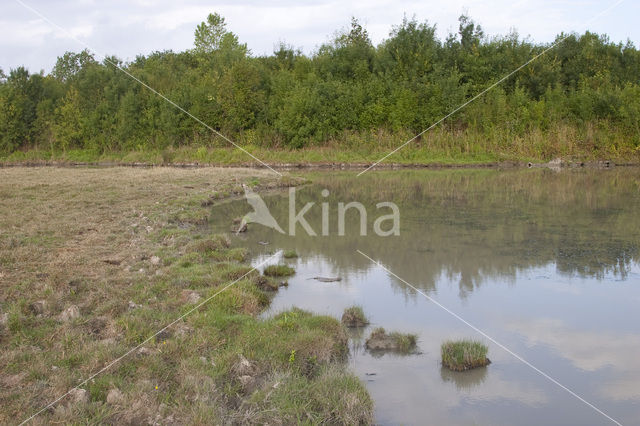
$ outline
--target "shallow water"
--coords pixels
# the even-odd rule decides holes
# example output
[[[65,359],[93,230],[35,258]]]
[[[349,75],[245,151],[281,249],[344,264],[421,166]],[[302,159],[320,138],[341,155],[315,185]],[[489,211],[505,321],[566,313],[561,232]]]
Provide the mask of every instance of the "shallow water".
[[[358,303],[373,322],[367,328],[352,332],[350,365],[374,397],[376,421],[381,424],[609,424],[610,420],[384,270],[355,250],[360,250],[581,397],[622,424],[640,424],[640,169],[550,171],[541,169],[508,171],[488,170],[399,171],[370,172],[356,179],[354,173],[317,173],[309,176],[315,183],[296,190],[297,212],[308,202],[316,203],[304,217],[319,236],[310,236],[299,226],[293,238],[254,223],[247,233],[234,237],[252,249],[254,265],[278,249],[295,249],[300,258],[286,261],[296,267],[297,274],[275,295],[267,316],[294,306],[318,313],[340,317],[344,308]],[[450,372],[439,365],[439,347],[444,340],[469,337],[488,343],[491,366],[462,373]],[[373,354],[364,349],[364,340],[375,326],[419,335],[417,355]],[[376,210],[376,202],[393,201],[400,208],[400,236],[373,236],[372,221],[389,210]],[[215,229],[228,230],[231,219],[252,211],[244,199],[216,206],[211,215]],[[348,211],[344,236],[337,236],[337,202],[359,201],[367,207],[367,236],[361,236],[357,212]],[[277,193],[264,198],[274,218],[287,231],[289,193]],[[321,236],[322,202],[328,203],[330,236]],[[342,277],[341,282],[325,283],[308,279],[315,276]],[[322,197],[322,189],[329,189],[329,196]]]

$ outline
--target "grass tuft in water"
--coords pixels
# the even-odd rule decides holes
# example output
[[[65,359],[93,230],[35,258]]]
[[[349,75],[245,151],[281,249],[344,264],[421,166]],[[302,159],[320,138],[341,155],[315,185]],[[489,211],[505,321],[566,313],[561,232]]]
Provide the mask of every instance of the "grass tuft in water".
[[[369,320],[365,315],[362,307],[358,306],[352,306],[345,309],[341,319],[341,321],[345,326],[350,327],[361,327],[369,324]]]
[[[375,351],[392,351],[404,354],[408,354],[416,349],[417,339],[417,335],[408,333],[403,333],[395,332],[387,333],[385,329],[380,327],[374,330],[366,341],[366,345],[367,349]]]
[[[441,349],[442,364],[446,367],[455,371],[463,371],[488,365],[490,361],[486,356],[488,352],[488,347],[480,342],[468,340],[461,340],[459,341],[448,341],[442,344]]]
[[[276,277],[289,276],[293,275],[295,273],[295,269],[283,264],[277,265],[270,265],[265,268],[263,273],[266,276]]]
[[[283,256],[286,260],[287,259],[297,258],[298,256],[297,252],[294,250],[286,250],[287,251],[284,251]]]

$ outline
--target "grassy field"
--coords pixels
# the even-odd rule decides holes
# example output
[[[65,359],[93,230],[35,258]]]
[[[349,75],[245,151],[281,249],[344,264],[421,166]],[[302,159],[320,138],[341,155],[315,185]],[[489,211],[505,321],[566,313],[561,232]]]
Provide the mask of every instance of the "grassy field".
[[[211,203],[242,191],[241,183],[249,183],[258,191],[298,183],[293,177],[280,178],[268,171],[240,169],[110,168],[16,168],[0,169],[0,407],[0,424],[19,423],[137,345],[146,342],[137,350],[34,419],[34,423],[192,423],[371,423],[373,404],[362,383],[346,370],[343,362],[348,352],[345,330],[338,320],[293,310],[266,321],[255,318],[268,304],[276,286],[245,264],[247,248],[232,247],[225,236],[210,235],[206,227]],[[244,278],[153,339],[144,341],[163,327],[247,273]]]

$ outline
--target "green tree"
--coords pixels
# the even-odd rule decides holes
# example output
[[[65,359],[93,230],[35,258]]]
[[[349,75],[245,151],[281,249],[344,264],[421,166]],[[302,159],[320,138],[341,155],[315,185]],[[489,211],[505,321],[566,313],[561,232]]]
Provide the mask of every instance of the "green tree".
[[[214,52],[223,52],[228,55],[243,57],[248,53],[247,44],[240,44],[236,35],[226,29],[226,25],[225,18],[216,13],[208,15],[207,20],[198,25],[195,31],[195,38],[194,43],[196,52],[202,54],[206,54]]]
[[[69,82],[73,79],[76,78],[79,73],[90,65],[95,65],[96,63],[94,56],[86,49],[79,53],[69,52],[65,52],[64,55],[58,58],[54,67],[51,73],[55,78],[63,82]]]
[[[56,120],[53,127],[53,131],[56,142],[56,147],[65,151],[72,147],[77,147],[81,145],[82,139],[82,129],[80,105],[79,94],[77,90],[71,87],[65,96],[61,104],[56,110]]]
[[[221,16],[218,13],[208,14],[207,20],[198,25],[195,31],[195,40],[194,42],[196,51],[200,53],[209,53],[220,49],[223,43],[223,39],[228,33],[226,27],[225,18]]]

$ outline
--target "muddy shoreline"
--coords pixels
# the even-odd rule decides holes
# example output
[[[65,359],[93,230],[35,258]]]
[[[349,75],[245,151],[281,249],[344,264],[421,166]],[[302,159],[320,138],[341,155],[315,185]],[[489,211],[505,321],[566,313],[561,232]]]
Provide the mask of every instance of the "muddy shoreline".
[[[617,163],[610,160],[588,161],[577,161],[556,159],[548,162],[539,163],[510,161],[467,164],[463,163],[383,163],[375,165],[372,169],[394,170],[423,169],[496,169],[543,168],[559,169],[574,168],[603,169],[617,167],[640,167],[640,162],[623,162]],[[168,163],[158,164],[138,162],[81,162],[59,161],[28,161],[24,162],[0,162],[0,168],[27,167],[96,167],[100,168],[119,167],[149,168],[158,167],[181,168],[239,168],[268,169],[265,165],[250,162],[229,164],[191,162],[185,163]],[[292,170],[364,170],[370,167],[373,163],[344,163],[329,162],[325,163],[273,163],[268,166],[274,169],[287,171]]]

